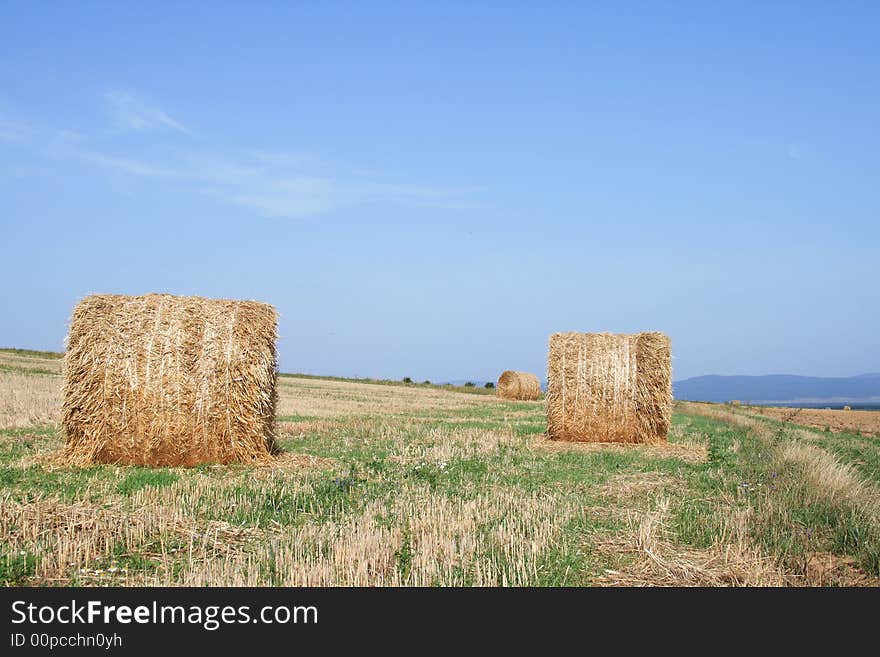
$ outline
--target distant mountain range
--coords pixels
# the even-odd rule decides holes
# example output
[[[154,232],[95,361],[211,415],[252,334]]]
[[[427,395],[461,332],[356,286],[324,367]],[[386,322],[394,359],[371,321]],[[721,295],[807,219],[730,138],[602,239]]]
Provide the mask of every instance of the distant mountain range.
[[[880,403],[880,373],[870,373],[852,377],[813,377],[789,375],[739,376],[712,375],[695,377],[673,383],[674,398],[693,401],[724,402],[735,400],[754,403],[789,403],[793,402],[816,403],[840,403],[847,402]]]

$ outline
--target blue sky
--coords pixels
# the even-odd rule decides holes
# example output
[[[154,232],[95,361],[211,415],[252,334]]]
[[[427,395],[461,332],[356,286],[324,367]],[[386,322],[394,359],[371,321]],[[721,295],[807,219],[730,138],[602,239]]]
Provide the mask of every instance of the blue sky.
[[[0,7],[0,345],[60,350],[72,307],[85,294],[165,292],[269,301],[280,310],[280,367],[286,371],[417,379],[493,379],[505,368],[544,373],[548,335],[555,331],[666,331],[673,339],[674,375],[781,373],[842,376],[880,370],[880,193],[880,45],[880,9],[876,3],[743,2],[603,3],[119,3],[3,3]]]

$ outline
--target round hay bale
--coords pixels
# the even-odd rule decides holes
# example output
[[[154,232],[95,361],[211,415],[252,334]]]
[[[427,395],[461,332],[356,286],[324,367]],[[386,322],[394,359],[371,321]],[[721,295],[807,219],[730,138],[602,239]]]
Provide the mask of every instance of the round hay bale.
[[[514,400],[535,400],[539,399],[541,392],[540,382],[536,375],[529,373],[509,370],[502,373],[498,380],[496,388],[498,397]]]
[[[567,441],[649,443],[665,442],[671,422],[672,399],[671,344],[669,338],[661,333],[650,332],[631,335],[600,333],[555,333],[550,338],[548,364],[548,385],[547,398],[548,432],[551,439]]]
[[[67,461],[78,464],[101,463],[176,466],[190,466],[210,462],[249,462],[265,460],[275,451],[274,422],[276,399],[276,311],[272,306],[252,301],[218,300],[150,293],[144,296],[95,295],[84,298],[73,311],[65,355],[62,423]]]

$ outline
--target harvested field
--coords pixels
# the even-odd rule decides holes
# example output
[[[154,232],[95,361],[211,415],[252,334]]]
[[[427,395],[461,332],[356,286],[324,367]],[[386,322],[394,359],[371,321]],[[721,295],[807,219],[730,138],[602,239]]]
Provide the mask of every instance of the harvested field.
[[[0,350],[0,373],[41,374],[52,374],[61,375],[62,358],[49,358],[33,355]]]
[[[218,585],[709,586],[770,585],[877,586],[880,576],[880,447],[876,438],[808,430],[719,405],[677,404],[666,444],[640,445],[549,441],[544,402],[515,402],[424,387],[381,385],[280,376],[277,439],[283,452],[267,464],[208,464],[197,468],[102,465],[71,467],[50,457],[61,449],[59,374],[0,372],[5,404],[0,440],[0,585]],[[52,368],[36,358],[31,370]]]
[[[597,442],[572,442],[554,441],[542,437],[534,442],[536,448],[558,451],[576,451],[588,453],[626,453],[633,448],[627,444],[616,442],[605,443]],[[647,445],[639,449],[639,454],[660,458],[675,458],[694,463],[707,461],[707,446],[703,444],[698,445],[676,444],[666,444],[664,445]]]
[[[304,416],[326,418],[353,415],[398,414],[435,408],[451,410],[491,405],[494,401],[490,396],[446,391],[438,388],[395,386],[285,376],[278,377],[279,400],[276,413],[279,417]]]
[[[868,410],[851,410],[773,407],[755,406],[739,407],[747,413],[776,419],[804,426],[812,427],[824,430],[826,427],[833,432],[861,433],[880,437],[880,411]]]
[[[8,372],[0,370],[0,429],[11,429],[22,427],[57,425],[60,420],[60,412],[62,400],[60,375],[30,375],[17,372]]]

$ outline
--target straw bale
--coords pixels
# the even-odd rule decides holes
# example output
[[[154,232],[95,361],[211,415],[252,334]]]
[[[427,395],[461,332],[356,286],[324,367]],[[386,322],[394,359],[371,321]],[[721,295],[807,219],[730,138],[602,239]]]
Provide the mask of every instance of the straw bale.
[[[254,301],[221,300],[150,293],[144,296],[92,295],[82,300],[73,311],[65,353],[62,417],[66,460],[75,464],[108,463],[147,465],[189,466],[209,462],[249,462],[266,460],[275,451],[274,420],[276,400],[276,311],[272,306]]]
[[[531,373],[507,370],[501,374],[498,380],[496,388],[497,396],[505,399],[516,400],[535,400],[539,399],[541,391],[539,378]]]
[[[551,336],[549,346],[547,403],[548,431],[550,439],[583,442],[665,443],[671,420],[672,393],[671,378],[671,344],[669,338],[661,333],[650,332],[631,335],[600,333],[556,333]]]

